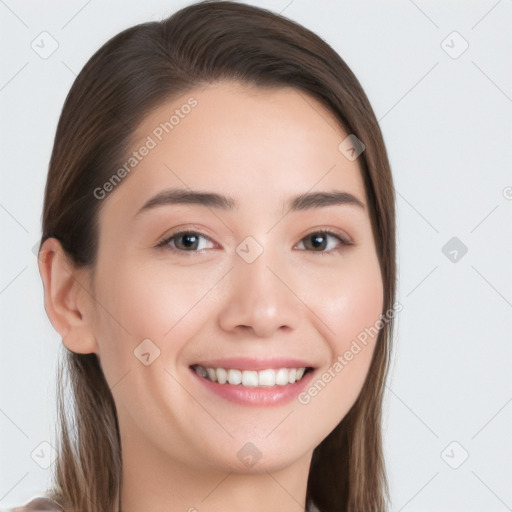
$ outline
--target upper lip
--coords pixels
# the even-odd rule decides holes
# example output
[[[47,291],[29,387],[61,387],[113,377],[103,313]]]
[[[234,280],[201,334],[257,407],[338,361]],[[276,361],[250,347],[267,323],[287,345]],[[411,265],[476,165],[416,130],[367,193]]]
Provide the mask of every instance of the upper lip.
[[[257,358],[237,357],[233,357],[229,358],[223,358],[199,361],[190,366],[201,366],[205,368],[221,368],[247,370],[262,370],[269,369],[292,368],[303,368],[314,367],[312,364],[304,360],[288,357]]]

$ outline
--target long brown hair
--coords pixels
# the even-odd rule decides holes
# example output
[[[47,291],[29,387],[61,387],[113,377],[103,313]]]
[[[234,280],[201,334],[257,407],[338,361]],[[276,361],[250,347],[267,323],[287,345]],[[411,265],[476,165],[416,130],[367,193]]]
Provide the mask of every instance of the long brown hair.
[[[107,182],[126,159],[135,130],[151,109],[198,86],[225,79],[260,87],[292,87],[317,99],[333,113],[346,133],[356,135],[366,146],[358,160],[366,188],[371,220],[384,286],[383,313],[392,310],[395,294],[395,199],[390,167],[382,135],[372,108],[359,82],[341,57],[317,35],[286,18],[264,9],[228,1],[206,1],[187,6],[163,21],[143,23],[124,30],[104,44],[90,59],[77,77],[66,99],[57,128],[45,192],[41,242],[50,237],[57,238],[75,265],[94,268],[98,241],[98,210],[102,202],[94,198],[93,191]],[[120,439],[115,404],[96,354],[81,354],[65,349],[64,367],[71,386],[65,387],[63,368],[59,368],[57,395],[59,425],[57,459],[52,487],[49,494],[69,512],[113,512],[120,489],[122,473]],[[393,321],[391,317],[381,328],[367,377],[358,399],[337,427],[314,451],[310,467],[306,499],[308,508],[314,505],[322,512],[366,512],[387,510],[389,497],[382,446],[381,409],[390,356]]]

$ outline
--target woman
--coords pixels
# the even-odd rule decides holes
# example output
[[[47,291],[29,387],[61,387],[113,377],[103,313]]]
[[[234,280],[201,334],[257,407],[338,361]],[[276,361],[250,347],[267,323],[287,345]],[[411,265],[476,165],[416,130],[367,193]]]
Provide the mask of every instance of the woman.
[[[39,266],[45,290],[45,310],[64,343],[71,393],[66,396],[64,374],[59,374],[59,444],[53,486],[46,501],[56,510],[85,511],[263,510],[386,511],[388,498],[381,437],[381,405],[390,352],[395,292],[395,226],[392,176],[380,129],[365,93],[345,62],[318,36],[282,16],[244,4],[214,1],[189,5],[164,21],[139,24],[115,36],[94,54],[72,85],[59,121],[46,184]]]

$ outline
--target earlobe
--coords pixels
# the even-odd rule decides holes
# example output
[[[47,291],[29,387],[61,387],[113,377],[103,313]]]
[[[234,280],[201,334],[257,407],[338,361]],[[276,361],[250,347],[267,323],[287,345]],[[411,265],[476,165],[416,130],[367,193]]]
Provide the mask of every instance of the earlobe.
[[[98,349],[92,322],[93,317],[92,312],[93,300],[88,291],[88,285],[83,278],[83,274],[73,264],[58,240],[54,238],[47,238],[42,245],[38,257],[38,265],[44,288],[44,303],[46,312],[50,321],[55,329],[60,335],[65,346],[70,350],[77,353],[96,353]]]

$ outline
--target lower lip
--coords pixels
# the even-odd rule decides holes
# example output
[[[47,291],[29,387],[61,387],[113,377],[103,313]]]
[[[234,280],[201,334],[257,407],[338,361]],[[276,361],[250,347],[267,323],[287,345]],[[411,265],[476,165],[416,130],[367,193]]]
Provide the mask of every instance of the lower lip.
[[[192,369],[190,370],[197,380],[208,390],[229,401],[239,404],[261,406],[281,405],[295,399],[301,391],[308,386],[313,377],[314,371],[310,371],[303,376],[301,380],[292,384],[262,387],[222,384],[212,381],[201,376]]]

